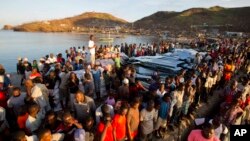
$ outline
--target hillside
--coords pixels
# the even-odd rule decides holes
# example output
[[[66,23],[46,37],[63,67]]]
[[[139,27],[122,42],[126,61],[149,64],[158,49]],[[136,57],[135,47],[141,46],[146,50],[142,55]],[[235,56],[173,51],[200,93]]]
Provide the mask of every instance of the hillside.
[[[241,31],[246,32],[250,32],[250,18],[250,7],[234,8],[225,8],[217,6],[213,6],[215,7],[207,8],[193,8],[179,12],[165,12],[163,11],[157,12],[147,17],[145,17],[135,22],[134,25],[135,28],[140,28],[145,30],[149,29],[154,30],[158,30],[181,31],[186,30],[184,31],[189,31],[203,28],[216,28],[222,30]]]
[[[109,27],[122,26],[128,22],[122,19],[116,17],[110,14],[104,13],[91,12],[88,12],[72,17],[62,19],[45,21],[41,21],[28,23],[14,27],[14,31],[38,32],[61,32],[82,31],[86,31],[84,32],[92,31],[96,31],[96,32],[100,31],[106,27]]]

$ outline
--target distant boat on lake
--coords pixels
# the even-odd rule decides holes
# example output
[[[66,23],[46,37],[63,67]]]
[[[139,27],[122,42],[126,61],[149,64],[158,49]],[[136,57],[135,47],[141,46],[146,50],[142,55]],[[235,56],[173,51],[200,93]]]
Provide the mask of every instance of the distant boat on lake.
[[[108,37],[104,37],[100,38],[99,39],[100,42],[104,42],[109,43],[109,46],[111,42],[112,44],[114,42],[114,38],[111,38],[110,33],[110,31]]]
[[[99,41],[104,42],[114,42],[114,38],[99,38]]]

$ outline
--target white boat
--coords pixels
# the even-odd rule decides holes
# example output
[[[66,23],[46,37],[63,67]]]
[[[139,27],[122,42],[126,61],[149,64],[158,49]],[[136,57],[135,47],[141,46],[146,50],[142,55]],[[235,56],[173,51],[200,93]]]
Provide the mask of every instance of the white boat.
[[[110,31],[108,37],[103,37],[99,38],[99,41],[102,42],[108,43],[109,45],[114,42],[114,38],[111,38],[110,35]]]

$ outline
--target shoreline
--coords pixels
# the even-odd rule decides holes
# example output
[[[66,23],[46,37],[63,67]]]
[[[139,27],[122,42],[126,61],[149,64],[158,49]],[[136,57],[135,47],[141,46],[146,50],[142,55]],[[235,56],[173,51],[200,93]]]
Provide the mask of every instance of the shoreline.
[[[1,29],[0,28],[0,33],[1,31],[5,32],[3,31],[9,32],[13,32],[20,33],[18,32],[25,33],[63,33],[78,34],[88,35],[93,34],[99,34],[108,35],[109,33],[95,32],[79,32],[73,31],[69,32],[65,31],[61,32],[57,31],[56,32],[50,31],[16,31],[12,29],[11,30]],[[112,35],[121,35],[136,36],[157,36],[157,34],[145,34],[139,33],[141,34],[129,33],[110,33],[111,36]]]

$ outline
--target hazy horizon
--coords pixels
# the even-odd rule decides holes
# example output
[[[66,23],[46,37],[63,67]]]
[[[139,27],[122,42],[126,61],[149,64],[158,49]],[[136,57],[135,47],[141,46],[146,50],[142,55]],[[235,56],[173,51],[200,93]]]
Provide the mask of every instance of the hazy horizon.
[[[250,7],[250,0],[177,0],[159,0],[155,1],[147,0],[138,0],[135,2],[131,0],[118,0],[120,1],[112,0],[106,1],[104,2],[96,0],[89,1],[85,0],[74,0],[70,1],[66,0],[45,0],[41,1],[25,0],[25,2],[22,0],[13,0],[11,1],[6,1],[1,3],[0,10],[0,28],[4,25],[8,24],[11,25],[17,25],[21,24],[35,21],[50,20],[58,19],[75,16],[87,12],[99,12],[108,13],[128,21],[129,22],[133,22],[142,18],[150,15],[158,11],[174,11],[178,12],[192,8],[196,8],[199,7],[203,8],[207,8],[215,6],[219,6],[228,8],[241,7]]]

